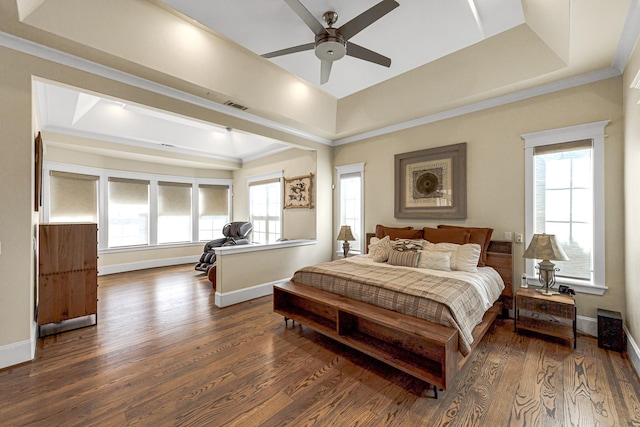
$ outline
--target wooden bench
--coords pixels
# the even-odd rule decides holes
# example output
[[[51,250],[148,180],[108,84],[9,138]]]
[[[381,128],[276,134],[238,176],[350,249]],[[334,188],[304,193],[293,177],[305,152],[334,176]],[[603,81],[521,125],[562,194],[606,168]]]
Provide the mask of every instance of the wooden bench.
[[[455,376],[459,367],[458,330],[400,313],[292,282],[274,285],[273,303],[275,312],[285,316],[285,321],[291,319],[307,326],[316,331],[405,372],[443,390]]]

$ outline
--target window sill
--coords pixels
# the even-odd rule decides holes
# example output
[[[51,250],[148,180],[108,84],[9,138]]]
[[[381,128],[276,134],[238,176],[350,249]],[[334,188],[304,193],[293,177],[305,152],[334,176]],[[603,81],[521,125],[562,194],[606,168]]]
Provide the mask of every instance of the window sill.
[[[608,287],[594,284],[590,282],[568,279],[557,279],[554,287],[555,291],[559,285],[565,285],[571,288],[577,293],[581,293],[600,296],[604,294]],[[540,285],[537,277],[532,277],[528,276],[527,281],[528,285],[532,287],[539,287]]]
[[[201,247],[207,242],[185,242],[183,243],[160,244],[154,245],[126,246],[121,247],[109,248],[99,248],[98,252],[101,254],[119,253],[128,252],[143,251],[163,249],[177,248],[184,247],[192,247],[194,246]]]

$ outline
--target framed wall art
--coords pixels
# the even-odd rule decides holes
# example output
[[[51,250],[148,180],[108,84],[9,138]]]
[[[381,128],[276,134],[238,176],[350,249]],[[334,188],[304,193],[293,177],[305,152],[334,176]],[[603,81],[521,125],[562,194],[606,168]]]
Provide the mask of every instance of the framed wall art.
[[[284,208],[312,208],[312,180],[313,174],[306,175],[289,178],[284,178]]]
[[[394,217],[399,218],[432,219],[466,219],[466,143],[452,145],[399,154],[395,154],[395,196]]]

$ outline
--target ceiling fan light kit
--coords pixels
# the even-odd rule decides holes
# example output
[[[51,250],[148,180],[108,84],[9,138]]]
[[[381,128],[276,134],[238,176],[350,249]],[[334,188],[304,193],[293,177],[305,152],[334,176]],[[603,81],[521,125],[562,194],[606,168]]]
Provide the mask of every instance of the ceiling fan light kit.
[[[347,51],[347,41],[334,29],[328,28],[329,35],[324,35],[316,36],[315,49],[315,54],[320,60],[327,61],[335,61],[340,59],[346,55]]]
[[[321,84],[326,83],[329,79],[332,63],[347,55],[390,68],[391,59],[353,43],[348,43],[349,39],[400,5],[394,0],[384,0],[354,18],[339,28],[332,28],[338,18],[338,14],[334,11],[328,11],[323,14],[323,19],[327,25],[327,29],[298,0],[284,0],[315,34],[315,42],[263,54],[262,57],[270,58],[313,49],[317,58],[321,59]]]

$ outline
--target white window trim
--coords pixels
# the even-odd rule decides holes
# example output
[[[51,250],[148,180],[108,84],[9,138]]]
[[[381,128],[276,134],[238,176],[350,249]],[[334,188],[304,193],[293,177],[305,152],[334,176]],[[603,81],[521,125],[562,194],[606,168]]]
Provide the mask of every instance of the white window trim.
[[[586,124],[520,135],[525,144],[525,244],[529,243],[533,235],[535,217],[533,212],[534,198],[534,147],[589,139],[593,142],[593,179],[594,207],[593,275],[592,280],[588,284],[583,281],[564,278],[558,278],[557,283],[569,285],[577,292],[599,295],[603,294],[607,288],[606,283],[605,245],[604,196],[604,180],[605,170],[604,147],[605,137],[604,128],[611,122],[607,120]],[[537,277],[535,273],[534,260],[526,259],[525,270],[527,277],[533,285],[537,282]]]
[[[199,184],[214,185],[224,185],[229,186],[231,198],[233,187],[233,179],[199,178],[180,176],[151,174],[138,172],[115,170],[108,170],[99,168],[56,162],[44,161],[43,166],[43,206],[48,207],[43,212],[43,221],[47,224],[50,220],[50,213],[48,208],[50,204],[50,170],[73,173],[99,176],[98,191],[98,217],[100,222],[98,231],[99,253],[112,253],[147,250],[159,248],[182,247],[203,244],[198,239],[199,199],[195,193],[192,197],[192,242],[157,244],[157,235],[154,231],[157,227],[157,215],[153,216],[153,210],[158,208],[154,206],[154,199],[157,203],[157,181],[164,181],[183,183],[191,183],[193,190],[197,189]],[[109,177],[145,180],[150,182],[150,214],[149,225],[150,229],[149,244],[138,246],[111,248],[107,247],[108,239],[108,210],[107,206],[108,182]],[[229,218],[231,218],[232,201],[230,197],[229,204]]]
[[[254,182],[276,179],[280,181],[281,190],[280,211],[280,233],[281,239],[285,234],[284,208],[283,210],[284,203],[283,200],[284,195],[284,191],[282,189],[283,186],[284,172],[282,169],[277,171],[267,172],[262,174],[252,175],[247,177],[247,211],[249,215],[249,220],[251,220],[251,202],[249,194],[250,190],[249,189],[250,184]]]
[[[361,230],[359,230],[359,234],[361,237],[360,248],[358,249],[360,254],[365,254],[364,245],[366,244],[365,239],[364,225],[365,221],[364,214],[364,207],[365,203],[364,196],[364,172],[365,162],[353,164],[340,166],[336,166],[336,176],[338,193],[337,194],[337,216],[339,221],[341,209],[341,196],[340,198],[341,190],[340,185],[341,181],[340,177],[345,174],[360,173],[361,177],[361,196],[360,194],[361,200],[360,215],[361,221]],[[336,255],[339,257],[343,257],[343,252],[341,248],[336,248]],[[341,224],[337,223],[334,235],[338,236],[340,230]]]

